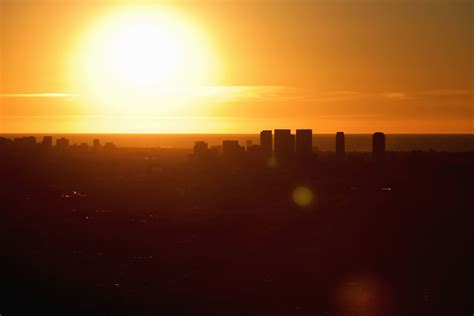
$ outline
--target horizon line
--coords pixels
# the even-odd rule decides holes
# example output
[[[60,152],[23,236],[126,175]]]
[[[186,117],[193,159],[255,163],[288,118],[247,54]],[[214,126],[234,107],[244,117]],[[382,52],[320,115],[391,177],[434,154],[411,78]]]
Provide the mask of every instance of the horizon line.
[[[112,132],[108,133],[104,132],[63,132],[65,133],[57,132],[50,132],[52,133],[44,132],[0,132],[0,135],[259,135],[260,132],[250,133],[191,133],[141,133],[137,132],[123,133]],[[470,135],[474,136],[474,132],[468,133],[455,133],[457,132],[449,133],[408,133],[410,132],[402,133],[395,133],[385,132],[381,131],[386,135],[466,135]],[[379,131],[360,133],[353,133],[341,131],[335,131],[337,132],[312,133],[312,135],[334,135],[338,132],[342,132],[346,135],[371,135]],[[260,131],[268,130],[269,129],[264,129]],[[273,132],[275,129],[270,130]],[[289,129],[292,131],[293,129]],[[294,129],[296,131],[298,129]]]

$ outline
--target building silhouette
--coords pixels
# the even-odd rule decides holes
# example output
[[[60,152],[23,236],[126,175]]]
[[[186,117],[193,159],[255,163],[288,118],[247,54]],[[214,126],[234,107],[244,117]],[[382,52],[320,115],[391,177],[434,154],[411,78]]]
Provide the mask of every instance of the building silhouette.
[[[11,139],[3,137],[0,137],[0,149],[5,150],[9,148],[13,143],[13,141]]]
[[[310,158],[312,153],[312,130],[310,129],[297,129],[296,132],[295,148],[296,156],[299,158]]]
[[[247,147],[247,152],[253,154],[260,154],[261,152],[261,146],[259,145],[254,144]]]
[[[29,137],[14,138],[13,141],[13,146],[17,149],[30,152],[35,150],[37,147],[36,138],[32,136],[27,136]]]
[[[274,143],[275,145],[274,154],[275,152],[275,158],[280,161],[288,160],[289,158],[293,156],[294,152],[294,142],[292,139],[291,130],[287,129],[275,129]]]
[[[53,143],[53,141],[52,136],[44,136],[42,142],[42,146],[45,148],[51,148]]]
[[[193,161],[201,163],[207,163],[211,161],[216,159],[218,155],[218,148],[215,147],[209,148],[208,143],[204,141],[197,141],[194,143],[193,152],[191,158]]]
[[[26,136],[28,137],[14,138],[13,142],[14,144],[24,148],[28,147],[32,147],[36,145],[36,138],[32,136]]]
[[[25,145],[30,146],[35,146],[37,144],[36,139],[34,136],[28,136],[26,137],[22,137],[22,139]]]
[[[100,140],[98,139],[94,139],[93,142],[93,147],[94,151],[95,151],[99,150],[101,146],[100,144]]]
[[[114,143],[110,142],[106,142],[104,145],[104,150],[107,151],[114,151],[116,149],[116,145]]]
[[[59,150],[64,150],[69,147],[69,140],[64,137],[63,137],[56,139],[56,148]]]
[[[196,141],[194,144],[193,150],[193,154],[198,155],[202,154],[208,151],[208,143],[204,141]]]
[[[379,161],[384,160],[385,158],[385,134],[381,132],[377,132],[373,134],[372,141],[372,153],[374,160]]]
[[[244,152],[244,147],[240,146],[239,141],[235,140],[224,140],[222,144],[222,155],[224,159],[229,160],[237,160],[241,157]]]
[[[273,150],[273,146],[272,131],[270,130],[264,130],[260,132],[260,147],[264,155],[268,157],[269,156],[271,155]]]
[[[344,160],[345,158],[345,136],[344,132],[337,132],[336,135],[336,149],[335,147],[336,153],[336,158],[340,160]]]

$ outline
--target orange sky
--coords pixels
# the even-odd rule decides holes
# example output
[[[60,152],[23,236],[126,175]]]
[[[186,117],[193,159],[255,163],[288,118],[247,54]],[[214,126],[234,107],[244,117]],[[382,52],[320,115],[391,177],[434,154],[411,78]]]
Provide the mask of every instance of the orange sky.
[[[208,73],[216,72],[197,87],[175,85],[172,90],[153,85],[154,97],[148,100],[123,98],[122,87],[98,92],[107,98],[108,102],[89,97],[83,89],[77,56],[83,53],[91,36],[100,31],[95,29],[108,13],[128,5],[127,1],[25,1],[3,0],[0,9],[1,76],[0,81],[0,133],[62,132],[119,133],[134,132],[185,133],[252,133],[271,128],[310,128],[319,133],[330,133],[342,130],[348,133],[368,133],[379,130],[389,133],[473,133],[473,5],[471,1],[390,0],[382,1],[349,0],[333,1],[194,1],[142,2],[139,7],[156,10],[164,6],[178,13],[192,36],[197,29],[205,35],[196,41],[212,50]],[[179,62],[194,58],[191,50]]]

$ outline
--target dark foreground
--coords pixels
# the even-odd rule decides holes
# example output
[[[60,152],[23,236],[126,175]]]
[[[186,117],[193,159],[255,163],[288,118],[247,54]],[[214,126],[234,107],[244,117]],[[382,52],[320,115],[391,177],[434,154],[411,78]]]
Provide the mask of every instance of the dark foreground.
[[[321,156],[305,166],[293,167],[269,166],[255,161],[235,162],[190,163],[172,151],[117,150],[111,153],[3,152],[0,169],[2,178],[0,228],[0,238],[2,250],[0,311],[1,315],[199,315],[469,315],[473,313],[473,238],[472,183],[474,167],[473,153],[392,153],[384,162],[373,163],[364,154],[350,155],[345,163]],[[300,207],[292,200],[292,192],[299,185],[314,191],[314,199],[310,206]]]

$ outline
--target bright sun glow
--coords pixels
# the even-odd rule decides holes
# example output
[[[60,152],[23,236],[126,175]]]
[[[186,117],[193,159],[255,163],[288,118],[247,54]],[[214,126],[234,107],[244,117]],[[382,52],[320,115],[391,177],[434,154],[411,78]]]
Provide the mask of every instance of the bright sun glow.
[[[79,82],[80,93],[87,98],[90,103],[127,113],[163,112],[167,107],[179,107],[190,103],[188,98],[175,98],[166,93],[163,97],[163,91],[181,89],[212,84],[216,79],[216,58],[207,35],[191,18],[168,8],[153,6],[142,8],[124,8],[114,11],[99,19],[84,36],[79,49],[73,77]]]

